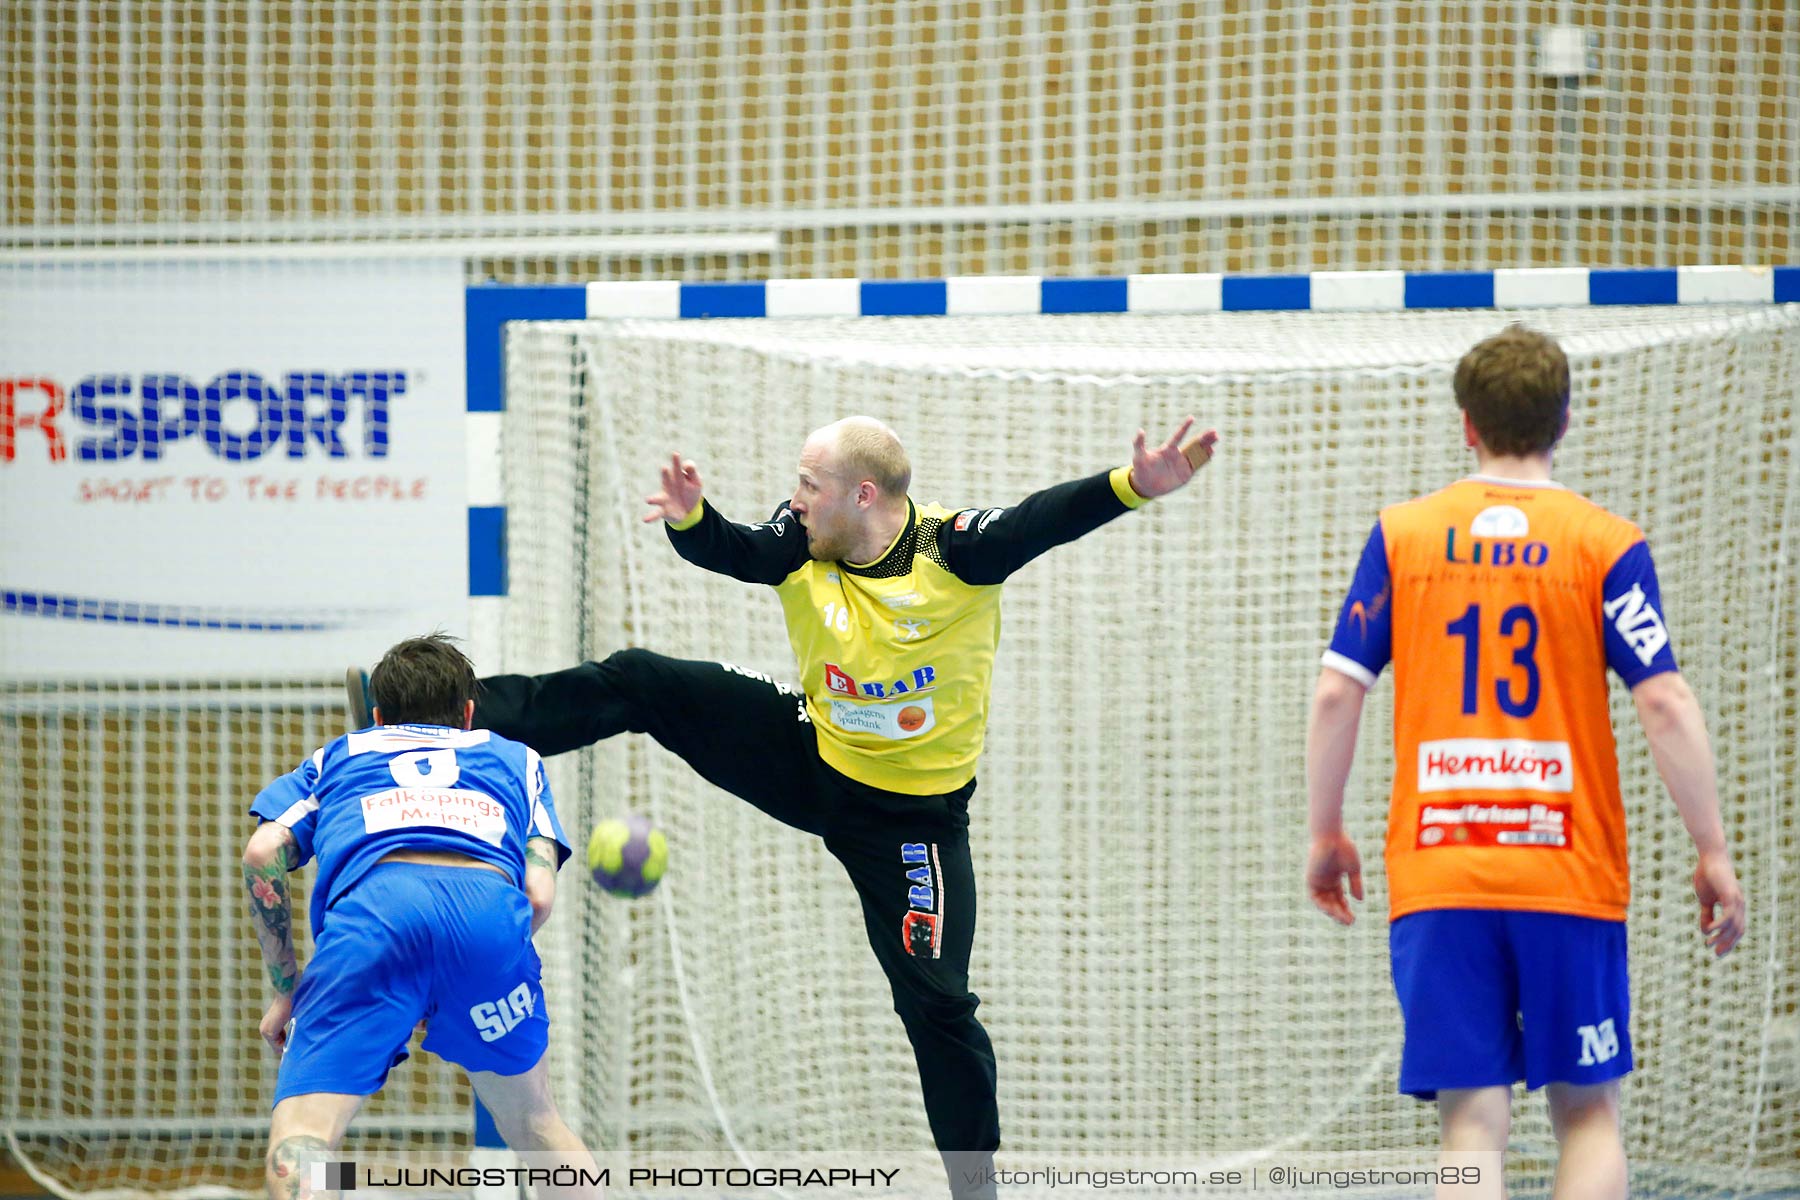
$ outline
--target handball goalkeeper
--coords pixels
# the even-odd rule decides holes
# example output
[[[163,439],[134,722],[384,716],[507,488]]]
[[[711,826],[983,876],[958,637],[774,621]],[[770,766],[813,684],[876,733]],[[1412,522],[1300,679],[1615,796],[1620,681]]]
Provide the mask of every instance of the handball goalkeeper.
[[[895,432],[871,418],[852,417],[815,431],[801,449],[796,490],[760,525],[734,524],[706,502],[697,466],[675,456],[664,466],[645,521],[662,520],[676,552],[699,567],[776,589],[800,671],[801,693],[761,675],[715,662],[681,661],[638,648],[542,676],[499,676],[481,681],[475,724],[552,756],[627,731],[649,734],[711,782],[788,825],[819,837],[846,869],[861,901],[867,932],[914,1050],[930,1126],[956,1196],[992,1196],[987,1167],[1000,1141],[993,1054],[968,979],[977,897],[967,830],[1000,626],[1000,585],[1031,560],[1183,485],[1210,457],[1218,435],[1211,431],[1185,442],[1193,417],[1155,447],[1138,431],[1130,464],[1036,492],[1011,508],[949,509],[910,500],[911,465]]]

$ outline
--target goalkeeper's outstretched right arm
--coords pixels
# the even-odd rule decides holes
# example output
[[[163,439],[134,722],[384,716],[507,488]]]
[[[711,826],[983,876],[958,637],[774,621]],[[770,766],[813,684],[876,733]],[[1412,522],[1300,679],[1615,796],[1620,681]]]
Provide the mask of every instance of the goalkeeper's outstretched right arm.
[[[729,521],[703,502],[703,485],[695,464],[676,455],[661,470],[662,491],[645,498],[652,510],[645,517],[646,522],[663,520],[678,554],[696,565],[749,583],[778,584],[809,559],[805,532],[784,502],[766,523],[746,526]]]

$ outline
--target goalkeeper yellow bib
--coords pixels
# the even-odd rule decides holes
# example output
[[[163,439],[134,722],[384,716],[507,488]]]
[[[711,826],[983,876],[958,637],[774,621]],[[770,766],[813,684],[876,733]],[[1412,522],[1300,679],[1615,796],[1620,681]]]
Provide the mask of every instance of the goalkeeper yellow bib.
[[[984,740],[990,680],[1000,633],[1000,585],[971,585],[954,576],[940,559],[936,534],[941,523],[967,517],[935,505],[917,505],[917,553],[887,556],[866,571],[835,562],[806,561],[776,587],[801,675],[809,714],[816,727],[820,757],[835,770],[870,786],[913,796],[952,792],[972,779]]]

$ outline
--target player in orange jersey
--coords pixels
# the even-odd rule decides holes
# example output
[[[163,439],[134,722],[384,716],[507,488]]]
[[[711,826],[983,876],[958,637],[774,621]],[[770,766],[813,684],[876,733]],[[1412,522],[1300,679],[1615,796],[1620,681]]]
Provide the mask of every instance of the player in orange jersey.
[[[1745,931],[1745,903],[1725,845],[1710,747],[1698,703],[1676,668],[1649,549],[1637,527],[1550,481],[1552,452],[1568,426],[1569,369],[1555,340],[1516,324],[1473,348],[1458,364],[1453,388],[1479,472],[1438,492],[1382,510],[1364,551],[1316,686],[1306,744],[1311,837],[1306,883],[1316,907],[1346,926],[1354,919],[1344,892],[1363,899],[1359,854],[1342,827],[1343,795],[1365,694],[1391,660],[1395,679],[1395,771],[1387,830],[1391,966],[1406,1029],[1399,1090],[1439,1104],[1443,1150],[1503,1152],[1509,1134],[1511,1085],[1545,1086],[1559,1149],[1556,1198],[1625,1196],[1627,1172],[1619,1121],[1619,1079],[1632,1068],[1624,917],[1629,896],[1624,819],[1607,695],[1609,666],[1630,689],[1655,761],[1700,856],[1694,879],[1705,943],[1722,956]]]

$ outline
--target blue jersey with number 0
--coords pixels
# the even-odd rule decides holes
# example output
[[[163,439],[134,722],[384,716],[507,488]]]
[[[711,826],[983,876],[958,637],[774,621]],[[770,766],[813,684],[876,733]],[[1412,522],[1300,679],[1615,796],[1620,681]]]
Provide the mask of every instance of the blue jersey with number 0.
[[[310,908],[314,938],[323,929],[327,911],[385,855],[399,849],[451,851],[501,867],[518,887],[523,885],[526,839],[542,836],[556,841],[558,867],[570,855],[539,754],[528,747],[482,729],[463,730],[427,725],[379,726],[340,737],[310,756],[300,767],[265,787],[250,808],[251,814],[291,829],[299,848],[301,864],[316,857],[319,865]]]

